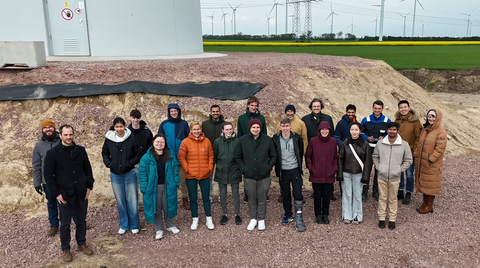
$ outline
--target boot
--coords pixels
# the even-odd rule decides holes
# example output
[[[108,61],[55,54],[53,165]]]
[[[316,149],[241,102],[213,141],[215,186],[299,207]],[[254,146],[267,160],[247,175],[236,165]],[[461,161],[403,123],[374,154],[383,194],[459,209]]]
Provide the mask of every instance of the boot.
[[[423,194],[423,202],[421,206],[415,209],[419,212],[421,210],[423,210],[426,205],[427,201],[427,195]]]
[[[404,199],[404,191],[403,190],[399,190],[397,196],[397,200],[400,200]]]
[[[190,210],[190,205],[189,201],[187,197],[183,197],[185,198],[182,198],[183,204],[184,209],[189,210]]]
[[[304,232],[306,231],[306,227],[303,220],[302,210],[303,208],[303,201],[297,200],[294,201],[295,212],[296,210],[295,219],[295,227],[298,232]]]
[[[432,213],[433,211],[433,204],[435,197],[436,196],[427,196],[427,202],[424,208],[419,210],[420,215],[421,214]]]
[[[411,193],[409,192],[407,192],[404,199],[403,199],[402,203],[405,205],[406,205],[410,204],[411,200]]]

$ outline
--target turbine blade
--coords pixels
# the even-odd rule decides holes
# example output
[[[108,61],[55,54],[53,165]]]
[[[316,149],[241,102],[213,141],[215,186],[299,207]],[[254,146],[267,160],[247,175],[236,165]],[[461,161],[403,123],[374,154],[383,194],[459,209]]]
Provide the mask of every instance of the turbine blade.
[[[419,0],[416,0],[422,8],[423,10],[424,8],[420,2]]]

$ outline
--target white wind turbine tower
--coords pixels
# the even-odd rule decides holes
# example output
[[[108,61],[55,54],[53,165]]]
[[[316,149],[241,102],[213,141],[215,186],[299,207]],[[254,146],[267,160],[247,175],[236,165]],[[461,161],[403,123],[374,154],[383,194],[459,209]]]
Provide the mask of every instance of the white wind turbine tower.
[[[476,9],[477,8],[473,9],[471,13],[470,14],[462,13],[460,14],[466,15],[468,17],[467,24],[467,33],[466,37],[469,37],[469,26],[471,30],[470,21],[470,16]]]
[[[406,18],[410,13],[411,12],[407,13],[409,14],[403,15],[399,13],[400,16],[404,18],[403,34],[403,37],[405,37],[406,29]]]
[[[226,34],[226,22],[225,15],[229,14],[228,13],[224,13],[223,11],[223,7],[222,9],[222,13],[221,22],[223,19],[224,25],[224,37]]]
[[[231,8],[233,12],[233,20],[234,34],[238,33],[236,31],[236,12],[237,8],[241,5],[239,4],[237,7],[233,8],[229,3],[229,5]]]
[[[383,31],[384,15],[384,8],[385,0],[381,0],[381,4],[380,19],[380,23],[379,36],[379,40],[377,41],[383,41]]]
[[[214,11],[211,16],[206,15],[208,16],[207,17],[211,18],[211,22],[212,32],[212,37],[214,34],[213,29],[213,25],[214,15],[215,11]]]
[[[422,8],[423,9],[424,9],[422,5],[419,0],[414,0],[414,9],[413,18],[412,33],[412,37],[414,37],[415,26],[416,12],[416,7],[417,1],[418,3]],[[406,1],[404,0],[400,0],[400,2]]]
[[[424,37],[424,26],[429,24],[422,23],[424,22],[421,20],[420,20],[422,24],[421,30],[422,32],[422,37]]]
[[[333,11],[332,3],[331,5],[331,12],[327,17],[326,19],[327,21],[330,16],[331,18],[331,33],[333,33],[334,15],[340,16],[338,14]]]
[[[377,32],[378,20],[378,12],[376,18],[376,19],[372,21],[371,20],[371,24],[373,22],[375,22],[375,36],[377,36]]]
[[[270,17],[265,13],[266,18],[267,32],[267,36],[270,36],[270,30],[269,32],[270,27],[270,23],[269,22],[271,18],[272,20],[272,17]]]
[[[270,10],[269,14],[271,14],[271,13],[275,7],[275,35],[279,34],[278,33],[277,30],[278,26],[277,19],[278,18],[277,13],[278,15],[277,10],[277,6],[279,5],[283,5],[279,3],[274,1],[274,3],[271,10]]]
[[[352,17],[352,22],[348,27],[347,25],[347,29],[349,27],[351,27],[351,35],[353,35],[354,30],[353,32],[354,26],[356,29],[356,27],[353,23],[353,19]]]

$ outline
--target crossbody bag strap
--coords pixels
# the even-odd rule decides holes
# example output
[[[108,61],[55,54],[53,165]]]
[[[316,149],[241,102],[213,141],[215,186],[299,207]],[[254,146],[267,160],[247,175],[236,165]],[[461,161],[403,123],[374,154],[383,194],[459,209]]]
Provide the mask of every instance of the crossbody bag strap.
[[[356,159],[361,167],[361,168],[363,172],[364,166],[364,164],[359,157],[353,147],[352,144],[349,144],[349,146],[353,153]]]

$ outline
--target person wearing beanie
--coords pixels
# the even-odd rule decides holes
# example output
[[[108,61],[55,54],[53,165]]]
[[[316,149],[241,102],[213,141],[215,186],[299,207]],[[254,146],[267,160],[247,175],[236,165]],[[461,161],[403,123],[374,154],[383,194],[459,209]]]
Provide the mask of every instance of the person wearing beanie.
[[[36,192],[42,196],[44,192],[47,200],[48,216],[50,226],[47,232],[47,236],[53,236],[58,232],[59,226],[59,215],[56,196],[52,195],[50,190],[46,183],[43,172],[44,166],[44,158],[48,150],[51,149],[60,143],[60,138],[56,129],[55,123],[52,120],[49,119],[42,121],[41,126],[42,136],[40,141],[35,144],[32,156],[33,178],[33,182]],[[74,209],[72,209],[72,217],[76,223],[76,217]]]
[[[234,159],[244,176],[244,187],[249,196],[248,201],[249,212],[251,220],[246,229],[252,231],[258,225],[258,230],[262,231],[265,230],[265,221],[266,213],[267,195],[271,182],[270,172],[276,161],[277,155],[272,139],[265,134],[261,133],[263,123],[258,119],[252,119],[247,123],[250,129],[250,133],[239,138],[238,144],[234,147]]]

